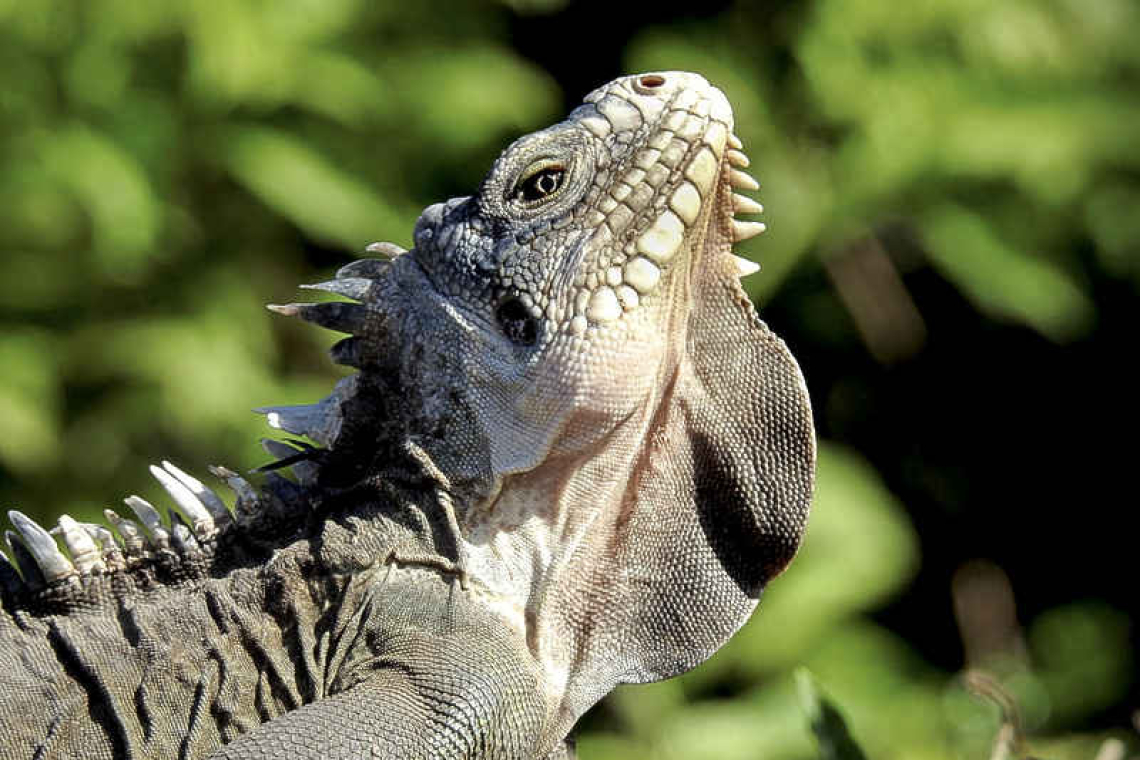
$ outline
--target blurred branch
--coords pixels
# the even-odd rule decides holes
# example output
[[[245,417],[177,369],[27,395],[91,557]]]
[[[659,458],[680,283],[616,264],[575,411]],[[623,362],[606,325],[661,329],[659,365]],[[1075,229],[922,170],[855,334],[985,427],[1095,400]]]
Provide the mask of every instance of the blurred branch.
[[[968,667],[980,667],[992,665],[996,660],[1011,659],[1016,662],[1024,662],[1026,658],[1025,645],[1017,616],[1014,593],[1008,575],[997,565],[986,560],[973,560],[964,564],[955,572],[951,586],[954,612]]]
[[[890,364],[914,355],[923,347],[927,333],[925,323],[893,262],[876,236],[868,235],[854,241],[842,251],[825,259],[824,266],[842,301],[848,310],[864,343],[877,361],[884,364]]]

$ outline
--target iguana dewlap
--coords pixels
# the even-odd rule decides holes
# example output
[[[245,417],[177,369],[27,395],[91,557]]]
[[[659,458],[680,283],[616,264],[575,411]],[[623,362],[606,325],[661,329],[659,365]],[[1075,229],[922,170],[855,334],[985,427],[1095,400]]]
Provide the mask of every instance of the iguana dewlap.
[[[758,317],[738,281],[757,267],[731,253],[733,243],[761,232],[764,225],[734,218],[761,208],[736,190],[755,190],[725,96],[696,73],[662,72],[620,78],[595,91],[563,122],[515,141],[497,160],[475,195],[427,207],[416,224],[411,251],[386,243],[368,247],[382,258],[357,261],[317,288],[352,300],[271,307],[350,335],[332,349],[333,360],[358,369],[317,405],[265,408],[271,425],[317,444],[266,443],[294,481],[271,473],[260,491],[230,470],[213,468],[237,495],[233,510],[199,480],[168,463],[152,469],[175,503],[169,512],[130,496],[131,520],[109,511],[107,525],[81,524],[63,516],[52,534],[14,511],[10,563],[0,558],[0,758],[536,758],[569,756],[566,737],[581,714],[618,684],[669,678],[706,660],[748,619],[764,587],[794,556],[807,518],[813,481],[814,443],[808,395],[794,359]]]

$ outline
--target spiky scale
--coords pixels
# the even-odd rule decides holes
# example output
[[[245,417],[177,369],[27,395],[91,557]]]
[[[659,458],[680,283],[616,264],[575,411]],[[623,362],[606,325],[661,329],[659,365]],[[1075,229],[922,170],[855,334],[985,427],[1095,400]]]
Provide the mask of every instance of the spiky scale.
[[[257,515],[260,510],[262,501],[255,488],[245,479],[233,471],[223,466],[214,465],[208,468],[213,475],[226,482],[228,487],[236,494],[235,517],[239,524],[247,523]]]
[[[81,574],[86,574],[96,571],[102,572],[106,569],[102,559],[100,550],[93,539],[85,529],[68,515],[61,515],[58,520],[58,528],[61,536],[74,564],[75,569]]]
[[[44,579],[50,583],[75,574],[75,568],[62,552],[49,532],[22,513],[16,510],[10,510],[7,515],[22,539],[25,546],[42,572]]]
[[[758,182],[749,174],[738,169],[734,169],[729,172],[729,179],[730,183],[734,188],[752,191],[758,190],[760,186]]]
[[[734,213],[758,214],[763,212],[763,206],[751,198],[743,195],[734,193],[732,197]]]
[[[282,459],[286,459],[302,453],[302,449],[294,446],[284,441],[268,438],[262,438],[260,442],[263,448],[272,456]]]
[[[737,149],[729,149],[726,153],[726,158],[729,163],[734,166],[743,169],[750,167],[750,161],[746,154]]]
[[[203,484],[200,480],[188,474],[167,460],[163,460],[162,467],[193,493],[196,498],[206,507],[219,528],[232,518],[230,511],[217,493]]]
[[[3,552],[0,552],[0,592],[6,597],[10,597],[20,593],[24,590],[24,585],[17,569]]]
[[[123,540],[124,553],[129,557],[141,557],[147,554],[149,548],[147,538],[141,526],[131,520],[123,518],[114,511],[106,508],[104,514],[106,518],[115,528]]]
[[[125,498],[124,502],[136,515],[140,521],[154,546],[161,549],[169,548],[170,536],[160,514],[154,506],[137,495],[132,495]]]
[[[379,259],[370,258],[354,261],[340,268],[336,274],[336,278],[355,278],[376,279],[389,269],[391,265],[390,261]]]
[[[295,316],[324,328],[340,332],[354,334],[363,330],[368,318],[368,310],[365,306],[356,303],[336,301],[332,302],[316,303],[268,304],[267,309],[286,316]]]
[[[266,415],[268,424],[272,427],[296,434],[306,436],[326,446],[331,445],[336,433],[339,429],[339,419],[335,416],[336,410],[334,406],[322,402],[307,405],[264,407],[255,409],[256,412]]]
[[[196,539],[194,533],[181,514],[177,512],[171,512],[171,541],[174,548],[181,556],[196,559],[201,558],[202,554],[200,543]]]
[[[766,230],[766,224],[759,222],[733,220],[732,223],[734,242],[742,242],[762,233]]]
[[[105,566],[108,571],[117,571],[125,568],[124,556],[110,529],[103,525],[96,523],[79,523],[100,549]]]
[[[14,565],[18,570],[25,584],[31,588],[37,588],[46,585],[46,580],[35,558],[25,545],[19,534],[11,530],[6,530],[4,536]]]
[[[316,283],[299,285],[301,289],[322,291],[331,293],[358,301],[365,301],[374,282],[369,279],[349,277],[338,277],[337,279]]]
[[[736,255],[732,255],[731,258],[737,276],[741,278],[754,274],[762,269],[760,264]]]
[[[393,259],[407,252],[404,248],[394,243],[386,241],[379,241],[368,244],[365,248],[365,252],[374,253],[389,259]]]
[[[164,469],[151,465],[149,469],[151,473],[169,494],[189,520],[196,535],[205,540],[212,538],[216,535],[217,529],[210,512],[196,495],[176,477]]]
[[[282,460],[288,460],[306,452],[304,449],[276,439],[264,438],[260,441],[262,446],[270,455]],[[318,467],[311,462],[302,459],[298,459],[290,464],[289,468],[297,478],[298,482],[305,485],[315,482]]]

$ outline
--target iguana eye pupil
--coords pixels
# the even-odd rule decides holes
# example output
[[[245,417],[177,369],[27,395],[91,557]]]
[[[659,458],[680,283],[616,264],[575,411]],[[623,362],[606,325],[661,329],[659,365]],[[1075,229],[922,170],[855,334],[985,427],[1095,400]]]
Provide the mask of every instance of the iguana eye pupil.
[[[516,197],[523,202],[532,202],[544,199],[556,193],[562,185],[565,173],[564,168],[557,166],[551,166],[534,173],[521,182],[516,192]]]
[[[536,319],[518,298],[511,298],[500,305],[496,313],[497,318],[506,336],[513,342],[520,345],[533,345],[537,339],[538,331],[538,324]]]

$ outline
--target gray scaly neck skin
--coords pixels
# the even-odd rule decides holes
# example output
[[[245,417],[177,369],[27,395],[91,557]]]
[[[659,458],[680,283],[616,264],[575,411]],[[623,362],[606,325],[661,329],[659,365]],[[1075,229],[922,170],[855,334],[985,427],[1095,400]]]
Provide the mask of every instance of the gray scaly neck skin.
[[[591,93],[566,121],[518,140],[497,159],[476,195],[427,207],[416,226],[411,252],[382,243],[373,248],[394,255],[390,266],[353,265],[325,289],[356,297],[361,305],[291,305],[280,310],[354,334],[333,351],[356,367],[398,376],[404,449],[413,452],[435,479],[438,505],[453,525],[457,570],[524,635],[569,723],[617,682],[672,676],[706,658],[746,620],[762,587],[795,553],[810,499],[815,449],[807,396],[797,367],[784,347],[756,317],[737,280],[757,267],[731,254],[732,243],[763,231],[763,225],[733,218],[761,207],[733,189],[755,189],[725,96],[697,74],[666,72],[621,78]],[[309,435],[318,427],[336,452],[346,402],[359,390],[352,378],[320,406],[271,415],[271,424]]]

